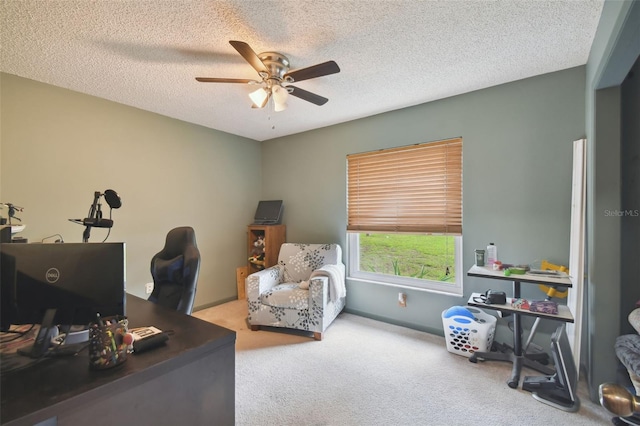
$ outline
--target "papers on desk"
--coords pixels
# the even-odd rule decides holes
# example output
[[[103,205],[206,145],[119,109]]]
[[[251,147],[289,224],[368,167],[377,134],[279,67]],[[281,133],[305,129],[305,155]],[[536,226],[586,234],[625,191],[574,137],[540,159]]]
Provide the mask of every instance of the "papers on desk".
[[[550,270],[531,269],[525,273],[532,275],[537,275],[551,277],[558,277],[556,278],[568,277],[567,273],[558,271]]]

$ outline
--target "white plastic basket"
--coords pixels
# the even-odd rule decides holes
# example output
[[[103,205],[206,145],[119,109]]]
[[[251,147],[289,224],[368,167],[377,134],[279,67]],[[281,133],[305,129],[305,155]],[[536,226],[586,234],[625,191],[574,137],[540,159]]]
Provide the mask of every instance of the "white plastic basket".
[[[444,332],[448,352],[468,357],[477,352],[489,352],[493,342],[497,320],[494,316],[487,314],[481,310],[473,307],[466,307],[473,315],[474,319],[461,315],[451,315],[445,319],[445,314],[448,310],[443,311],[442,316]]]

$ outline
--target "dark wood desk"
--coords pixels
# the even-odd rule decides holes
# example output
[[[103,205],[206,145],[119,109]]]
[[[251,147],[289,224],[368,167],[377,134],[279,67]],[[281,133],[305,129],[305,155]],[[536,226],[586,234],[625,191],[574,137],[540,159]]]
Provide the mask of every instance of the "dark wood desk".
[[[513,323],[514,349],[512,353],[485,352],[476,352],[468,360],[475,363],[478,359],[485,360],[492,360],[512,362],[513,366],[511,376],[507,382],[508,386],[515,389],[519,386],[521,372],[523,365],[546,374],[553,374],[554,371],[533,359],[528,358],[523,352],[522,343],[522,336],[521,315],[529,315],[567,322],[574,322],[573,317],[567,307],[560,307],[558,315],[538,313],[511,308],[509,300],[508,305],[489,305],[474,302],[474,296],[479,296],[479,294],[472,295],[467,304],[483,308],[509,312],[513,314]],[[505,276],[503,271],[495,271],[487,267],[472,266],[468,271],[466,275],[477,277],[511,281],[513,285],[513,299],[519,299],[521,295],[521,283],[540,284],[561,287],[572,287],[571,281],[567,276],[557,277],[529,274]]]
[[[130,354],[122,365],[106,370],[98,371],[90,370],[87,349],[74,357],[61,357],[46,359],[26,368],[4,374],[0,378],[1,405],[0,420],[3,425],[31,425],[46,421],[46,425],[104,425],[125,424],[148,425],[170,424],[201,425],[233,425],[235,421],[235,332],[231,330],[162,307],[128,294],[126,309],[130,327],[154,326],[166,331],[173,331],[166,345],[140,354]]]

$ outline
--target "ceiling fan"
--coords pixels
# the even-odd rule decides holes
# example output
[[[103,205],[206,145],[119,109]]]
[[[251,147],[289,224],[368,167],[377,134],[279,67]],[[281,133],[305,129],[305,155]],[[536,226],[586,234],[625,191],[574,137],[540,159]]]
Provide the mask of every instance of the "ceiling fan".
[[[333,61],[329,61],[304,68],[294,70],[290,70],[290,63],[286,56],[277,52],[266,52],[258,54],[245,42],[232,40],[228,41],[240,54],[259,74],[261,80],[221,78],[196,77],[197,82],[238,83],[260,85],[259,89],[249,94],[253,103],[252,108],[263,108],[272,97],[276,112],[285,110],[287,106],[286,102],[289,94],[319,106],[324,105],[329,99],[291,85],[291,83],[315,78],[340,72],[338,65]]]

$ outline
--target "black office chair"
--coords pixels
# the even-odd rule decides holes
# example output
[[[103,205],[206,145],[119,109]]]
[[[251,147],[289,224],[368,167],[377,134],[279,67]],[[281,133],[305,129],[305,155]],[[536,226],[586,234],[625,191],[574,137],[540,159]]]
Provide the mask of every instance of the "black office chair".
[[[195,231],[190,227],[180,227],[171,229],[167,235],[164,248],[151,259],[151,273],[154,283],[154,288],[148,300],[157,304],[174,309],[179,312],[191,315],[196,292],[200,261],[200,254],[196,244]]]

